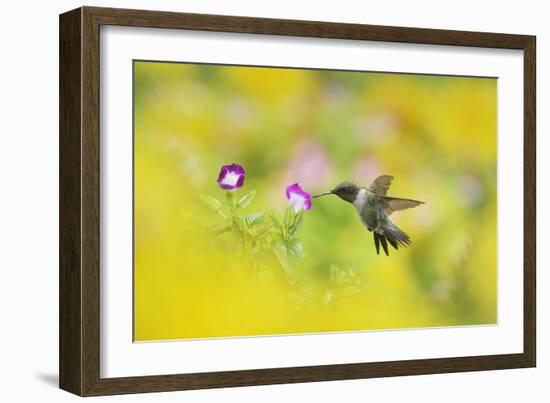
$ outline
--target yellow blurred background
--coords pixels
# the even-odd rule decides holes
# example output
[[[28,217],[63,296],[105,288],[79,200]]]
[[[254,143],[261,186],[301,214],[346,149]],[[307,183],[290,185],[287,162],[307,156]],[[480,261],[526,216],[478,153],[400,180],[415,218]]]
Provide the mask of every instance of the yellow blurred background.
[[[497,318],[496,211],[497,79],[169,63],[136,61],[134,65],[134,249],[134,333],[136,341],[465,325],[494,324]],[[285,186],[298,181],[307,192],[323,192],[346,180],[367,186],[381,173],[395,176],[388,195],[423,200],[426,205],[393,214],[392,220],[412,237],[412,247],[390,252],[390,256],[376,255],[372,235],[361,224],[353,207],[333,196],[313,200],[312,210],[304,212],[304,223],[298,234],[305,254],[293,268],[296,281],[289,281],[277,259],[264,250],[261,270],[251,270],[228,233],[216,236],[204,229],[217,224],[221,218],[201,203],[200,196],[207,193],[225,203],[225,192],[215,183],[221,166],[235,162],[246,168],[245,186],[236,192],[237,197],[252,189],[258,193],[245,212],[285,210]]]

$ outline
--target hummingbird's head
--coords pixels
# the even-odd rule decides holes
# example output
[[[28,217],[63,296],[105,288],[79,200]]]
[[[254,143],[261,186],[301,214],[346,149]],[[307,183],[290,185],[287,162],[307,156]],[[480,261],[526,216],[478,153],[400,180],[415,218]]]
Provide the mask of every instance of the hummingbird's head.
[[[331,192],[336,195],[342,199],[351,203],[355,200],[359,191],[359,187],[353,183],[347,182],[342,182],[335,187]]]
[[[336,195],[342,199],[351,203],[355,200],[359,191],[359,187],[353,183],[347,182],[342,182],[329,192],[317,195],[312,197],[318,197],[326,195],[332,194]]]

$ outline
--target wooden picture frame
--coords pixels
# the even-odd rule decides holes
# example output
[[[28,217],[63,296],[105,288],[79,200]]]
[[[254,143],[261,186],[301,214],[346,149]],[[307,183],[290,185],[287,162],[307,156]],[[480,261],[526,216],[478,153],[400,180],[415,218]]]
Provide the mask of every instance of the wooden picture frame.
[[[86,396],[287,383],[334,380],[531,367],[535,366],[536,358],[535,272],[536,258],[535,84],[535,36],[366,25],[193,14],[151,11],[83,7],[60,15],[60,346],[60,388],[78,395]],[[116,378],[100,378],[100,285],[99,266],[100,230],[99,113],[100,109],[99,82],[100,29],[101,25],[111,25],[225,32],[393,42],[524,50],[524,256],[524,312],[523,353],[496,355],[282,368]]]

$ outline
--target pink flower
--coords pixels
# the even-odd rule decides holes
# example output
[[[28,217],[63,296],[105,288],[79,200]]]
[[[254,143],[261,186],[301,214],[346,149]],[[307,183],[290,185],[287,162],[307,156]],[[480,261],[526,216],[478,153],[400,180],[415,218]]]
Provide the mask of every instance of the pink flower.
[[[219,186],[223,189],[232,191],[237,189],[243,186],[245,177],[245,171],[243,167],[237,164],[232,164],[230,165],[226,165],[221,168],[217,181]]]
[[[289,206],[293,207],[295,212],[297,213],[302,210],[311,210],[311,194],[306,192],[302,189],[298,183],[294,183],[286,188],[286,196],[288,200]]]
[[[313,140],[304,140],[298,144],[294,150],[286,169],[282,176],[284,182],[291,180],[299,180],[306,188],[318,187],[326,185],[332,172],[331,163],[325,150],[322,145]]]

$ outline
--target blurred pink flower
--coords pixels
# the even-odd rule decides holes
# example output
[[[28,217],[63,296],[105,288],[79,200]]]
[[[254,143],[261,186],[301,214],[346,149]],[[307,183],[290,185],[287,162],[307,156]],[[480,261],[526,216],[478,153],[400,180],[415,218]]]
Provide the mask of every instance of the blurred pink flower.
[[[332,171],[332,166],[324,149],[319,143],[312,141],[304,141],[297,145],[289,163],[286,169],[282,179],[287,183],[292,180],[298,179],[306,188],[314,188],[326,184]]]
[[[354,168],[353,174],[356,181],[360,183],[369,183],[382,173],[381,168],[377,161],[370,157],[364,157],[358,161]]]
[[[389,113],[375,113],[358,118],[355,122],[355,130],[356,136],[359,142],[364,145],[368,144],[377,145],[391,144],[396,141],[401,129],[401,125],[397,116]]]

